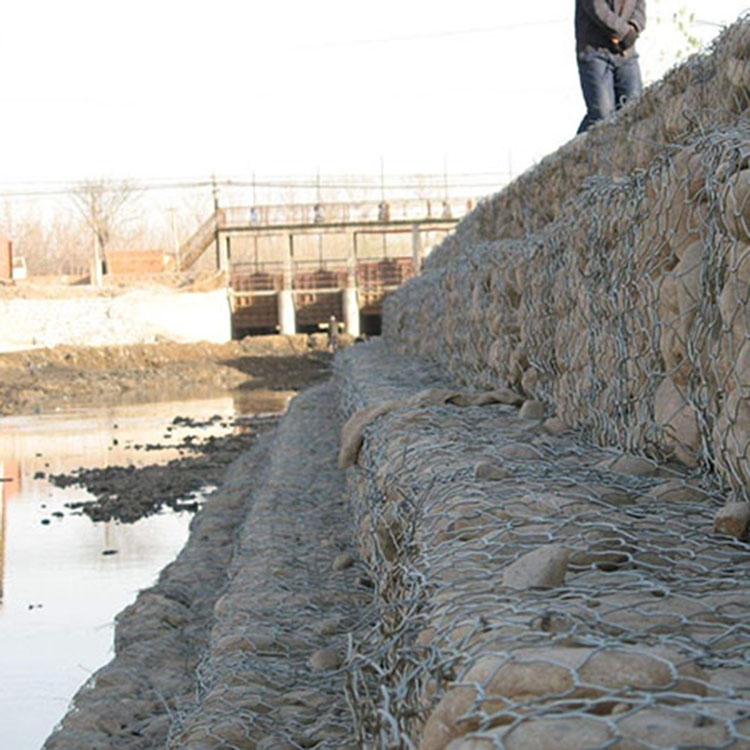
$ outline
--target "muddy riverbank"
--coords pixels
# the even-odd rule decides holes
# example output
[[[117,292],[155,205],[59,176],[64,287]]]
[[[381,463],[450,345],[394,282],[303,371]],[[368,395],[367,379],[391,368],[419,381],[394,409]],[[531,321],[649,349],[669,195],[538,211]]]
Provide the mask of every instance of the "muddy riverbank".
[[[94,520],[132,521],[165,505],[181,504],[199,486],[217,488],[191,525],[190,539],[177,560],[163,571],[158,581],[116,618],[115,659],[82,688],[61,728],[44,746],[52,748],[108,746],[141,747],[188,746],[227,718],[208,707],[209,695],[224,689],[225,665],[213,664],[208,672],[200,665],[219,656],[209,649],[217,599],[237,573],[231,568],[241,527],[247,523],[255,540],[266,516],[249,516],[251,508],[260,509],[259,498],[267,477],[276,477],[287,493],[293,476],[299,486],[289,498],[295,509],[286,514],[298,541],[302,530],[296,511],[298,502],[311,502],[309,523],[303,523],[305,535],[320,534],[320,540],[303,546],[319,553],[315,577],[323,577],[336,556],[351,548],[347,515],[341,512],[343,476],[335,469],[336,403],[330,382],[332,357],[325,337],[297,336],[247,340],[226,345],[158,345],[83,349],[66,347],[0,355],[0,389],[3,414],[32,414],[163,398],[165,394],[187,398],[207,392],[231,394],[238,406],[234,418],[222,417],[229,432],[221,437],[209,437],[212,418],[193,423],[180,413],[165,430],[162,441],[132,447],[140,458],[167,445],[180,451],[180,457],[162,465],[82,467],[68,474],[48,477],[58,484],[81,484],[96,498],[80,508]],[[308,672],[307,661],[317,649],[334,648],[339,658],[345,649],[342,634],[355,622],[370,589],[357,584],[358,573],[350,564],[335,576],[334,602],[322,632],[307,629],[295,640],[278,633],[270,654],[277,670],[294,663],[294,672]],[[302,720],[283,730],[286,737],[308,741],[313,736],[329,747],[345,746],[352,730],[337,671],[328,677],[330,699],[318,722]],[[284,726],[288,712],[298,714],[303,687],[298,677],[290,675],[291,683],[280,695],[268,693],[269,721],[262,732],[274,748],[284,746],[274,732]],[[297,417],[281,432],[293,442],[279,447],[278,416],[240,407],[255,399],[261,404],[271,396],[287,400],[304,389],[306,400],[296,406]],[[301,590],[311,591],[310,562],[300,562],[300,547],[263,531],[261,537],[286,549],[295,559],[287,563],[302,573]],[[303,474],[287,467],[311,444],[316,446]],[[299,628],[311,619],[307,598],[293,619]],[[275,586],[276,577],[264,575],[261,587]],[[263,561],[279,558],[281,551],[260,554]],[[278,503],[279,492],[268,490],[268,503]],[[317,690],[321,685],[315,670],[308,675]],[[315,594],[315,607],[323,607],[323,594]],[[326,497],[327,513],[321,513],[320,497]],[[320,406],[328,416],[313,419]]]
[[[326,335],[307,335],[255,337],[221,344],[206,343],[180,344],[169,342],[123,346],[89,347],[60,346],[0,354],[0,415],[41,413],[86,406],[97,406],[206,397],[230,391],[240,400],[245,393],[261,390],[294,392],[327,379],[331,358]]]
[[[299,391],[329,378],[332,355],[328,349],[327,336],[299,336],[251,338],[222,345],[209,343],[187,344],[165,343],[115,347],[59,347],[0,354],[0,416],[34,414],[100,406],[198,398],[230,393],[237,404],[237,416],[224,426],[230,431],[221,438],[204,439],[204,424],[185,424],[186,415],[174,415],[174,427],[191,428],[176,444],[169,427],[158,445],[133,445],[134,452],[147,453],[168,445],[178,448],[180,457],[163,464],[156,463],[144,466],[83,466],[68,474],[48,477],[57,486],[81,485],[94,496],[79,508],[95,521],[114,520],[130,522],[159,511],[163,506],[184,508],[191,506],[191,496],[202,488],[219,485],[228,466],[250,448],[257,436],[276,425],[277,416],[257,413],[257,409],[268,411],[266,404],[274,403],[276,412]]]
[[[346,511],[344,474],[336,466],[339,429],[337,391],[330,380],[301,392],[275,429],[264,432],[229,466],[218,489],[192,521],[189,540],[175,562],[165,568],[155,585],[145,590],[116,618],[115,657],[76,694],[73,709],[44,746],[49,750],[71,750],[86,747],[158,748],[283,748],[308,747],[353,749],[359,746],[345,694],[343,665],[349,633],[371,625],[372,585],[357,560],[350,516]]]

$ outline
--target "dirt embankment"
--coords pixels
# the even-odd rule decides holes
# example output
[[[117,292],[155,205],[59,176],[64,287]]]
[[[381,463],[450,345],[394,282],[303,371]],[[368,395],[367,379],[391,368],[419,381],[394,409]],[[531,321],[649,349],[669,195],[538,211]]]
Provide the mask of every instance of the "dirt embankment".
[[[325,335],[252,337],[222,345],[209,343],[187,344],[164,343],[114,347],[59,347],[0,354],[0,415],[24,415],[85,407],[172,400],[180,401],[232,393],[238,412],[223,437],[205,439],[203,428],[207,424],[192,423],[189,414],[175,414],[174,423],[192,427],[179,448],[181,457],[164,464],[155,459],[154,463],[140,468],[129,466],[83,466],[67,475],[49,476],[49,480],[58,486],[81,485],[95,498],[75,507],[97,521],[114,519],[128,523],[158,511],[162,506],[198,510],[193,496],[206,487],[220,487],[227,467],[250,448],[258,434],[274,426],[277,418],[269,415],[255,416],[255,404],[264,404],[264,413],[297,392],[328,379],[331,357]],[[161,445],[137,446],[145,451],[161,449]]]
[[[199,398],[230,391],[241,397],[243,392],[263,390],[276,391],[296,391],[325,379],[328,375],[330,357],[326,335],[308,335],[255,337],[223,344],[202,343],[190,344],[162,343],[107,347],[58,347],[0,354],[0,415],[43,413],[81,406],[100,406],[161,400]]]

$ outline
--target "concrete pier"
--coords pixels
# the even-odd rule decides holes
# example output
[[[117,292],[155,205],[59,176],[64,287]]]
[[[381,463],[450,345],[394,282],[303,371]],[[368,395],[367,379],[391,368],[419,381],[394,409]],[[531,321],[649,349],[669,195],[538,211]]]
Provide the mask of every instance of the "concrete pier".
[[[283,289],[278,294],[278,300],[279,333],[282,335],[292,335],[296,333],[296,320],[294,300],[294,295],[291,289]]]
[[[360,313],[357,289],[349,286],[343,290],[343,302],[345,330],[349,335],[355,338],[359,336],[361,332],[360,325]]]

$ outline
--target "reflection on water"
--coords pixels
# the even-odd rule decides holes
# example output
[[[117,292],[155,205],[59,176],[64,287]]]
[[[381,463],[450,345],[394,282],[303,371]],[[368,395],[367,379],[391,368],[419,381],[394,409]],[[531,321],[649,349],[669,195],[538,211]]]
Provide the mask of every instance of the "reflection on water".
[[[76,486],[61,490],[45,480],[48,474],[66,474],[81,466],[96,467],[165,463],[178,455],[177,446],[189,432],[203,439],[226,434],[236,413],[276,413],[285,409],[290,393],[245,395],[241,404],[225,398],[194,402],[152,404],[29,417],[0,418],[0,670],[0,746],[21,750],[37,750],[63,715],[73,694],[88,677],[112,657],[113,617],[134,599],[138,591],[153,584],[160,570],[174,559],[186,541],[191,514],[169,511],[145,518],[134,524],[95,523],[65,507],[67,503],[92,499],[86,491]],[[174,416],[186,416],[200,423],[216,415],[220,418],[198,431],[186,425],[172,425]],[[168,443],[176,447],[145,451],[143,446]]]

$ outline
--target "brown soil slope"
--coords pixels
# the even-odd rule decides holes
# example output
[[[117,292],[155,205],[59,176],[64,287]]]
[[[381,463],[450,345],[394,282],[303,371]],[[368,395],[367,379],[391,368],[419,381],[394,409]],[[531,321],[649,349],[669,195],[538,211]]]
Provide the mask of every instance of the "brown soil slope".
[[[298,335],[249,338],[224,344],[199,343],[193,344],[158,343],[129,346],[85,348],[66,346],[0,354],[0,415],[41,413],[80,406],[105,405],[203,397],[229,391],[240,393],[252,390],[295,391],[327,378],[330,356],[325,335]]]

